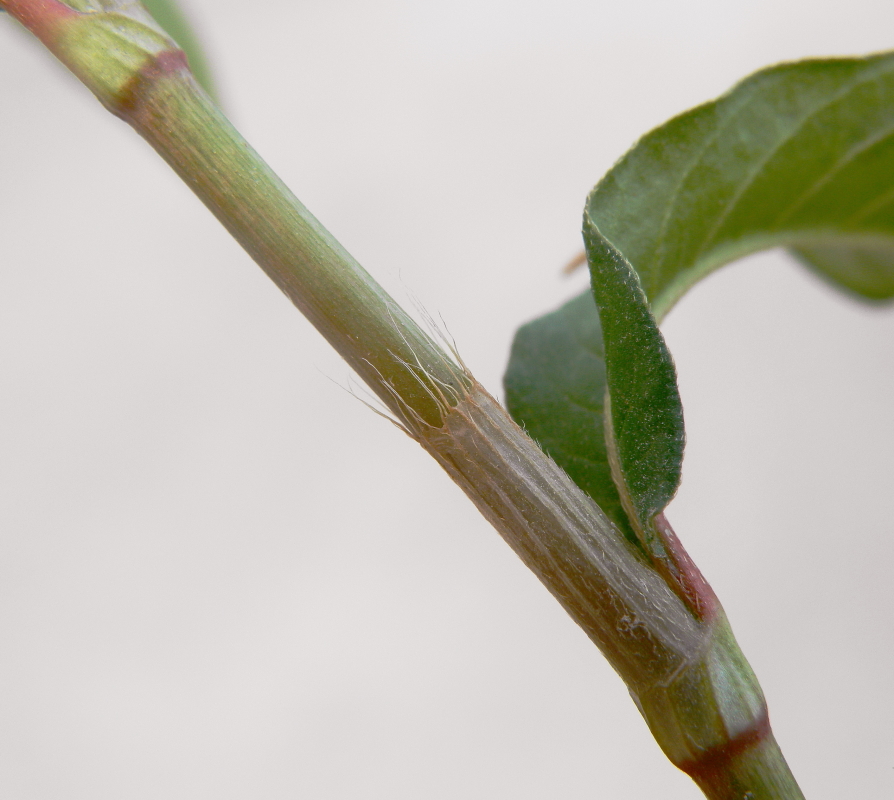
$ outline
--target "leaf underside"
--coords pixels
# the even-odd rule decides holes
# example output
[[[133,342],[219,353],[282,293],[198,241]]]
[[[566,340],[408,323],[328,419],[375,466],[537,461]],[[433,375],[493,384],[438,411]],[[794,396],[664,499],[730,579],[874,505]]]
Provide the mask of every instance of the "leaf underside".
[[[816,60],[774,66],[750,76],[719,99],[690,110],[644,136],[596,186],[588,200],[584,217],[619,256],[634,268],[655,318],[660,320],[689,287],[716,268],[747,254],[782,245],[826,280],[856,296],[877,302],[894,299],[894,53],[863,58]],[[603,349],[596,305],[581,298],[523,327],[517,335],[506,376],[507,405],[511,413],[617,523],[621,496],[611,480],[607,447],[590,444],[604,433],[603,406],[606,384],[604,353],[613,349],[609,338],[629,336],[623,325],[609,332],[603,307],[606,343]],[[674,483],[672,459],[652,479],[658,481],[656,500]],[[628,377],[612,387],[613,417],[621,384],[636,394]],[[575,330],[571,337],[556,334],[563,326]]]

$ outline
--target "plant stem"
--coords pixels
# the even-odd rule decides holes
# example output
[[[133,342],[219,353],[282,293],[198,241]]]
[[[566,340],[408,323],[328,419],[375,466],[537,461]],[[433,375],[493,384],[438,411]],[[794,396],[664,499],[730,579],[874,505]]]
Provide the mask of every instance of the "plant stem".
[[[161,55],[134,86],[128,100],[115,110],[157,149],[287,295],[400,418],[406,431],[435,456],[602,649],[626,680],[642,688],[677,672],[700,643],[701,629],[678,597],[584,494],[537,447],[486,392],[441,351],[308,212],[230,125],[192,78],[177,54]]]
[[[734,639],[718,603],[674,537],[668,563],[659,570],[617,530],[596,505],[535,444],[481,386],[422,331],[302,205],[236,131],[192,78],[182,51],[134,4],[104,0],[98,12],[91,0],[0,0],[0,5],[29,27],[75,72],[113,113],[126,120],[157,150],[275,282],[391,409],[406,431],[438,461],[602,651],[625,682],[660,745],[674,763],[689,772],[712,800],[796,800],[802,797],[770,733],[762,692]]]

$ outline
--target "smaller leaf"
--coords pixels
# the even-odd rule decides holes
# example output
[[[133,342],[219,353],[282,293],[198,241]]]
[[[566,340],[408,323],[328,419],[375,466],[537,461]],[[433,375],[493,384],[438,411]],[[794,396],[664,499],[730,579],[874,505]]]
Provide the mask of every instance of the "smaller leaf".
[[[601,318],[610,406],[607,410],[609,460],[622,503],[646,546],[652,517],[666,507],[679,486],[685,437],[682,410],[673,361],[652,313],[636,272],[628,261],[602,234],[587,212],[584,218],[584,235],[594,294]]]

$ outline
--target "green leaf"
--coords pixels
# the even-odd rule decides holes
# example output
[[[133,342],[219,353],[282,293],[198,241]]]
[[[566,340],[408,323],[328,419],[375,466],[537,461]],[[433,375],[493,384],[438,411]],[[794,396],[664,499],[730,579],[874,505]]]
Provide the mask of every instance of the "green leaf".
[[[608,429],[607,450],[611,472],[625,510],[644,544],[649,544],[651,518],[665,508],[679,486],[684,446],[683,416],[673,361],[651,312],[637,274],[625,257],[604,237],[587,213],[584,218],[584,236],[593,289],[601,320],[606,368],[605,373],[610,401],[604,421]]]
[[[784,246],[829,281],[861,297],[879,301],[894,298],[894,54],[883,54],[865,58],[816,60],[774,66],[749,77],[724,96],[680,115],[642,138],[597,185],[587,201],[586,218],[619,255],[609,257],[620,276],[619,257],[634,268],[656,319],[661,319],[690,286],[715,269],[735,259],[766,248]],[[595,307],[581,298],[557,312],[523,327],[513,349],[506,381],[508,409],[597,502],[612,505],[606,448],[588,447],[594,430],[602,431],[603,370],[595,363],[591,375],[581,376],[581,358],[601,353]],[[638,503],[637,516],[666,496],[673,481],[673,459],[664,462],[668,470],[662,477],[660,453],[652,453],[658,476],[653,500]],[[576,335],[560,341],[553,334],[557,316],[574,307]],[[607,352],[623,330],[609,331],[603,308]],[[535,410],[534,399],[550,412]]]
[[[207,60],[197,38],[177,2],[173,0],[142,0],[144,6],[156,21],[178,44],[186,54],[192,71],[196,78],[202,86],[211,96],[215,96],[214,86]]]
[[[588,201],[588,212],[603,233],[632,262],[659,319],[694,282],[714,269],[748,253],[779,245],[793,248],[820,271],[855,292],[877,299],[894,297],[894,57],[886,54],[862,59],[819,60],[780,65],[754,74],[720,99],[691,110],[645,136],[599,183]]]

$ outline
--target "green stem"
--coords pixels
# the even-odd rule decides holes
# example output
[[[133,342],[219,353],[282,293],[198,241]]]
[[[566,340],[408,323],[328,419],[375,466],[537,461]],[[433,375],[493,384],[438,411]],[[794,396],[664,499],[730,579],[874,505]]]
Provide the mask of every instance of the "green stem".
[[[191,77],[182,51],[134,4],[103,0],[98,11],[93,0],[0,0],[0,5],[25,24],[117,115],[127,121],[159,152],[274,281],[391,409],[407,431],[438,461],[603,652],[625,682],[657,740],[672,761],[691,774],[712,800],[799,800],[801,796],[770,733],[762,693],[709,589],[669,532],[670,556],[658,569],[628,542],[594,503],[537,446],[471,376],[455,364],[377,284],[303,206],[235,130]]]

